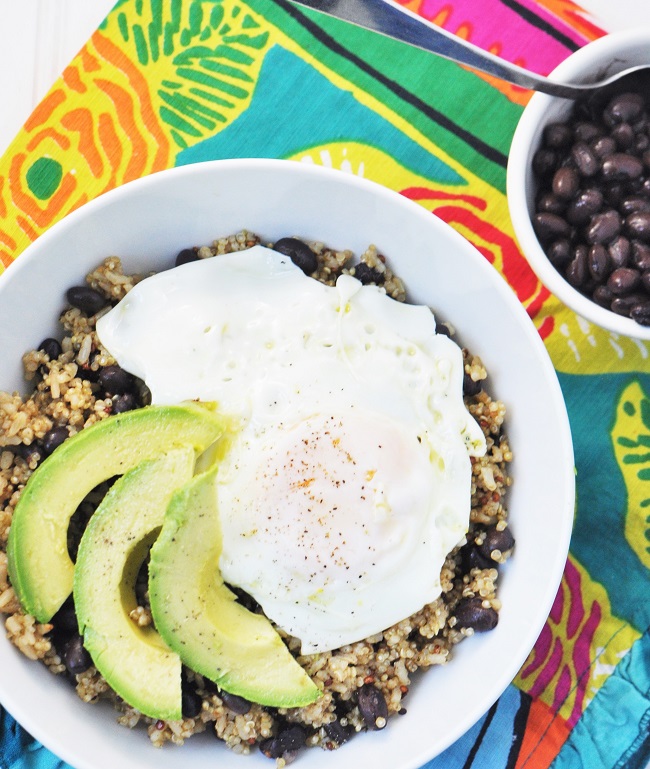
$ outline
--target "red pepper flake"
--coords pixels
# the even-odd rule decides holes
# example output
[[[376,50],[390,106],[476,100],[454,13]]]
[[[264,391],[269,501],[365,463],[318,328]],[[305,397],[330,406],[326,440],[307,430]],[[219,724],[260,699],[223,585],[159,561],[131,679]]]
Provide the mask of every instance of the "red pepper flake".
[[[254,745],[256,741],[254,737],[249,737],[247,741],[250,746]]]
[[[375,682],[375,678],[373,675],[369,675],[364,678],[364,684],[372,684]]]
[[[407,694],[409,690],[408,686],[405,685],[401,685],[400,688],[402,695],[406,695]]]

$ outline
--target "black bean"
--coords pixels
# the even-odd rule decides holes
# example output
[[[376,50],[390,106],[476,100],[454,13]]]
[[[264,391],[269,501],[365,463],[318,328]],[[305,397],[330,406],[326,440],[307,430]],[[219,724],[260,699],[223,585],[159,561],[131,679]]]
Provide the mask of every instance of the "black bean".
[[[255,599],[243,590],[233,585],[228,585],[229,589],[235,594],[237,602],[244,606],[249,611],[255,613],[261,609],[260,605],[255,600]]]
[[[616,210],[610,209],[610,210],[596,214],[591,220],[586,230],[585,235],[587,243],[591,245],[598,243],[608,243],[615,239],[620,233],[622,224],[621,218]]]
[[[535,174],[540,177],[546,177],[552,175],[556,168],[557,160],[556,154],[553,150],[545,148],[540,148],[534,154],[532,163]]]
[[[543,141],[546,147],[553,149],[559,149],[564,147],[568,147],[571,143],[573,136],[572,130],[564,123],[552,123],[545,126],[543,133]]]
[[[252,703],[243,697],[221,690],[219,696],[226,707],[233,712],[239,715],[242,715],[249,712],[252,706]]]
[[[615,296],[624,296],[632,293],[640,286],[640,275],[639,271],[633,268],[624,267],[614,270],[608,278],[607,284]]]
[[[135,388],[135,381],[133,376],[118,365],[111,365],[101,369],[98,380],[100,386],[108,395],[120,395],[133,392]]]
[[[43,450],[46,455],[50,455],[57,448],[70,436],[67,427],[61,426],[55,426],[45,434],[42,440]]]
[[[641,176],[639,177],[632,179],[625,183],[625,192],[628,194],[632,194],[634,195],[643,193],[645,179]],[[626,196],[622,195],[621,200]]]
[[[74,286],[67,290],[66,297],[70,305],[80,310],[88,316],[93,316],[109,304],[108,300],[99,292],[87,286]]]
[[[376,269],[370,266],[365,263],[361,262],[354,267],[354,277],[360,281],[363,285],[374,284],[382,284],[384,281],[384,275]]]
[[[636,322],[644,326],[650,326],[650,301],[646,301],[637,304],[633,306],[630,312],[630,317]]]
[[[563,201],[553,193],[549,192],[542,195],[538,201],[536,208],[538,212],[547,212],[557,214],[562,214],[565,208],[565,201]]]
[[[310,275],[316,271],[318,264],[316,254],[311,250],[307,244],[296,238],[286,237],[278,240],[273,246],[274,250],[289,257],[306,275]]]
[[[465,372],[463,378],[463,394],[467,396],[474,396],[478,394],[483,388],[483,384],[482,380],[474,380],[470,375]]]
[[[613,128],[610,135],[614,140],[618,148],[622,150],[627,150],[631,148],[634,143],[635,135],[633,128],[627,123],[621,123]]]
[[[640,211],[629,215],[625,220],[625,226],[627,231],[631,238],[636,238],[645,242],[650,242],[650,212]]]
[[[631,263],[641,271],[650,270],[650,245],[647,244],[635,239],[631,241]]]
[[[611,262],[612,269],[629,266],[631,253],[631,248],[630,241],[623,236],[618,236],[608,245],[607,249]]]
[[[51,619],[51,623],[54,631],[67,635],[78,633],[78,623],[72,598],[69,598],[59,609]]]
[[[486,569],[496,567],[499,565],[489,557],[484,556],[474,542],[468,542],[459,550],[460,558],[460,567],[463,574],[468,574],[473,569]]]
[[[136,409],[138,405],[136,397],[134,394],[129,392],[115,396],[112,403],[112,413],[115,414],[124,413]]]
[[[551,263],[557,267],[560,267],[568,263],[572,257],[572,253],[570,241],[566,237],[555,241],[547,248],[546,253]]]
[[[62,347],[58,340],[51,338],[46,338],[39,344],[38,350],[44,352],[48,356],[50,360],[56,360],[62,353]]]
[[[385,727],[388,716],[388,710],[386,701],[382,692],[372,684],[365,684],[357,690],[357,700],[360,714],[368,728],[372,730],[379,730]]]
[[[650,146],[650,137],[646,134],[637,134],[635,138],[633,146],[633,150],[641,156]]]
[[[498,624],[498,613],[491,607],[483,607],[483,599],[477,597],[462,598],[456,608],[455,612],[456,620],[456,627],[461,628],[470,628],[477,632],[484,632],[492,629]]]
[[[144,382],[144,381],[136,377],[135,381],[136,385],[136,393],[138,400],[139,404],[143,406],[147,405],[151,405],[152,399],[151,391]]]
[[[190,718],[194,719],[198,717],[202,710],[202,698],[193,686],[183,681],[181,702],[182,708],[182,714],[184,718]]]
[[[611,127],[617,124],[625,122],[635,122],[641,115],[644,108],[644,102],[643,98],[640,94],[632,92],[626,92],[617,95],[612,98],[605,108],[603,115],[605,123]]]
[[[38,464],[44,456],[44,450],[35,443],[29,444],[31,445],[21,444],[6,447],[14,453],[14,454],[23,458],[27,465],[31,467],[34,463]]]
[[[609,254],[606,248],[601,244],[596,244],[589,249],[589,254],[588,265],[589,271],[593,279],[599,283],[605,280],[609,274],[611,267],[611,262]]]
[[[89,654],[83,645],[83,638],[79,635],[75,633],[64,645],[62,653],[62,660],[68,671],[73,675],[84,673],[92,664],[92,660]]]
[[[294,724],[282,730],[274,737],[265,740],[260,743],[260,749],[268,758],[280,758],[287,753],[291,753],[305,746],[307,735],[306,731],[300,725]]]
[[[590,218],[601,210],[604,202],[604,197],[602,191],[592,188],[588,188],[580,193],[569,205],[566,212],[566,217],[569,222],[574,225],[579,225],[586,224]]]
[[[175,261],[175,266],[178,266],[198,260],[199,258],[197,251],[195,249],[187,248],[181,250],[177,255]]]
[[[633,307],[646,301],[647,301],[647,295],[641,294],[631,294],[626,296],[618,296],[613,299],[611,305],[611,310],[616,313],[630,318]]]
[[[502,530],[498,529],[495,524],[486,528],[482,544],[478,547],[480,552],[486,559],[492,560],[492,552],[499,551],[502,555],[513,549],[515,542],[513,535],[508,527]]]
[[[621,183],[615,182],[607,184],[604,188],[604,193],[605,203],[610,206],[615,207],[619,205],[621,201],[629,192],[627,186]]]
[[[544,213],[538,213],[533,216],[533,226],[537,235],[542,241],[547,242],[570,236],[572,230],[566,220],[555,214],[543,212]]]
[[[593,299],[598,305],[607,309],[611,309],[611,304],[614,298],[614,295],[610,289],[605,285],[600,285],[593,291]]]
[[[588,276],[588,263],[589,253],[587,247],[582,244],[576,247],[572,261],[567,266],[565,272],[565,276],[568,282],[573,286],[578,288],[584,285]]]
[[[329,740],[339,746],[348,741],[351,737],[354,731],[352,727],[348,726],[343,726],[338,719],[324,725],[325,732]]]
[[[650,269],[649,269],[641,273],[641,283],[646,292],[648,293],[650,299]]]
[[[650,212],[650,198],[638,195],[634,195],[626,198],[621,201],[619,209],[622,214],[626,216],[636,212]]]
[[[552,180],[552,189],[554,194],[559,198],[565,200],[569,200],[573,198],[579,190],[580,180],[579,176],[575,169],[565,166],[558,169],[555,173]]]
[[[602,176],[607,181],[629,181],[641,176],[643,172],[643,164],[638,158],[632,155],[624,153],[615,153],[604,160],[602,164]]]
[[[603,159],[614,153],[616,151],[617,147],[616,143],[613,138],[606,136],[597,138],[590,146],[593,152],[598,158]]]
[[[590,177],[595,175],[600,169],[600,161],[585,141],[580,141],[574,145],[571,152],[571,156],[580,174],[585,177]]]
[[[601,133],[601,131],[598,126],[591,122],[586,121],[584,122],[578,122],[574,128],[574,136],[578,142],[587,142],[592,141],[598,137]]]

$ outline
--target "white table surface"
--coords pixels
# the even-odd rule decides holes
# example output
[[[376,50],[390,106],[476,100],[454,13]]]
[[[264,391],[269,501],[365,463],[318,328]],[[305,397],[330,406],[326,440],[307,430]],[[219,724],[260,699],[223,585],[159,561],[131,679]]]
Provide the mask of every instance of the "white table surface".
[[[112,7],[115,0],[0,0],[0,153],[4,150],[42,97]],[[644,25],[650,27],[650,0],[582,0],[581,4],[603,28],[612,31]]]

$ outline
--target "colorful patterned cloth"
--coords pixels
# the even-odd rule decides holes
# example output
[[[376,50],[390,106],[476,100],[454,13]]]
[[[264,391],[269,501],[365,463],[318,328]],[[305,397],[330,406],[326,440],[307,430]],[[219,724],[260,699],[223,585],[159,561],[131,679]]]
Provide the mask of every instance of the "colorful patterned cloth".
[[[575,444],[578,504],[570,555],[558,596],[540,638],[515,681],[479,723],[445,753],[428,764],[428,769],[511,769],[644,767],[650,757],[650,602],[648,598],[650,555],[650,387],[649,344],[615,336],[582,321],[550,295],[527,266],[514,238],[505,198],[506,160],[511,138],[528,93],[438,58],[291,6],[286,0],[121,0],[39,105],[0,162],[0,261],[6,266],[43,231],[74,208],[123,182],[172,166],[226,157],[275,157],[331,166],[381,182],[435,213],[465,235],[505,277],[532,318],[554,362],[566,400]],[[602,34],[571,0],[401,0],[408,8],[510,60],[544,74],[585,42]],[[0,710],[0,769],[26,769],[64,766]]]

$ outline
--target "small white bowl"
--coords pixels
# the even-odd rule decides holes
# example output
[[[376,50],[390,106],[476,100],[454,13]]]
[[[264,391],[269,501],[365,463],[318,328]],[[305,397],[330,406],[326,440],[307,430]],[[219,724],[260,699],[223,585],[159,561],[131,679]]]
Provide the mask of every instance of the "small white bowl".
[[[376,184],[342,172],[293,162],[261,160],[233,160],[199,164],[162,172],[124,186],[89,203],[46,232],[0,277],[0,389],[21,388],[20,356],[55,331],[66,289],[82,280],[87,271],[111,254],[121,255],[127,272],[170,267],[178,250],[247,228],[272,241],[287,235],[300,235],[359,253],[374,242],[406,284],[412,301],[436,307],[438,317],[454,323],[464,344],[481,356],[488,370],[490,389],[508,405],[507,431],[515,456],[508,505],[517,545],[513,557],[501,570],[499,597],[504,605],[496,629],[461,642],[450,664],[425,672],[409,692],[407,716],[392,718],[384,731],[359,735],[334,753],[312,748],[301,753],[298,764],[305,769],[368,765],[378,769],[415,769],[446,748],[480,718],[511,682],[534,644],[549,613],[565,565],[574,511],[574,465],[569,423],[556,375],[536,330],[510,288],[473,246],[424,208]],[[233,754],[209,735],[196,735],[182,747],[152,748],[144,730],[119,727],[111,708],[82,704],[66,681],[24,657],[0,636],[0,702],[40,741],[77,769],[213,769],[269,769],[269,760],[257,752],[246,759]]]
[[[650,339],[650,329],[600,306],[573,287],[551,263],[544,252],[532,227],[531,216],[534,212],[536,186],[532,169],[532,159],[541,142],[544,127],[551,122],[561,122],[567,118],[573,106],[573,101],[536,93],[525,108],[515,132],[510,150],[507,171],[507,196],[513,227],[521,248],[530,265],[543,284],[566,305],[585,319],[612,332],[639,339]],[[614,33],[591,42],[568,57],[549,75],[554,79],[570,82],[588,82],[603,78],[632,66],[650,63],[650,27]]]

